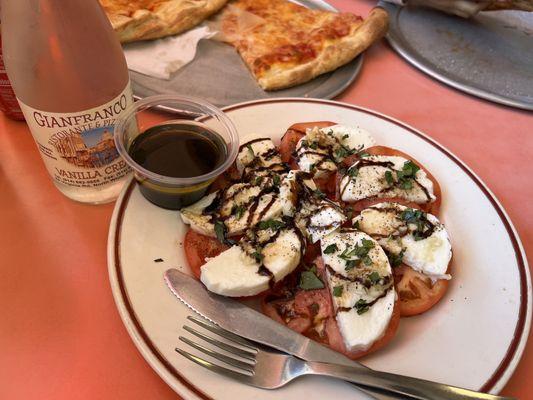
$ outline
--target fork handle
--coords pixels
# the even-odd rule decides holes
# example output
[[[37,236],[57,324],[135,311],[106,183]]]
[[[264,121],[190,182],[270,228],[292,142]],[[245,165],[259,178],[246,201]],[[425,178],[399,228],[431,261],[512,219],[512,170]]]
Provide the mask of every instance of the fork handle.
[[[506,397],[488,394],[420,379],[368,369],[367,370],[336,364],[317,362],[306,362],[307,369],[303,374],[322,375],[342,379],[359,385],[376,388],[421,400],[517,400],[510,397]]]

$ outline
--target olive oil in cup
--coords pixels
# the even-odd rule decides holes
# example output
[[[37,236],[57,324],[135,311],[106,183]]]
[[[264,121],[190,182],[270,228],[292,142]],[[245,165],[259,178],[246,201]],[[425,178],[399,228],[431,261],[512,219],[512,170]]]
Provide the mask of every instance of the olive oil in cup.
[[[234,162],[239,148],[238,135],[232,121],[221,111],[212,105],[199,99],[172,95],[159,95],[146,98],[137,102],[124,112],[116,127],[115,136],[116,146],[120,154],[132,168],[141,192],[147,200],[163,208],[176,209],[192,204],[204,196],[210,184]]]

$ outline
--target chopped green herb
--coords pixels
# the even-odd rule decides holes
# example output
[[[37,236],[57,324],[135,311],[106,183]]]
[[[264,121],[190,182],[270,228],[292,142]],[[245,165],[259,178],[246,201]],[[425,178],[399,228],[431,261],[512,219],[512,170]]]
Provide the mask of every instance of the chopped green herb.
[[[309,168],[309,172],[313,173],[316,169],[316,164],[314,163],[312,164],[311,164]]]
[[[362,262],[363,261],[365,265],[370,266],[372,265],[372,261],[370,257],[367,255],[362,258]]]
[[[421,240],[427,237],[431,233],[433,229],[433,225],[429,222],[425,213],[420,210],[412,209],[407,209],[402,212],[400,216],[402,220],[406,221],[408,224],[412,224],[416,226],[415,230],[412,232],[414,237],[415,241]]]
[[[405,252],[405,248],[404,248],[397,254],[391,253],[387,253],[388,258],[392,268],[399,266],[402,263],[404,254]]]
[[[407,208],[401,214],[401,219],[409,223],[417,223],[423,216],[423,212],[420,210]]]
[[[360,299],[355,305],[358,315],[360,315],[368,311],[369,310],[369,306],[367,302],[362,299]]]
[[[331,244],[326,247],[323,252],[325,254],[331,254],[339,250],[336,244]]]
[[[373,241],[368,239],[364,239],[363,237],[362,241],[362,245],[364,248],[369,250],[370,249],[374,248],[375,245]]]
[[[343,140],[349,138],[349,134],[346,134],[342,136],[342,138]]]
[[[353,167],[352,167],[348,169],[347,174],[348,176],[352,178],[356,178],[358,176],[358,172],[359,172],[357,168]]]
[[[335,157],[337,160],[341,160],[345,158],[350,155],[355,153],[355,151],[354,149],[350,149],[347,147],[343,145],[340,146],[335,152]]]
[[[370,155],[370,154],[366,152],[362,152],[357,155],[361,158],[369,157]]]
[[[255,259],[258,263],[261,263],[264,257],[259,248],[259,250],[254,251],[251,255],[251,257]]]
[[[316,150],[318,147],[318,142],[313,141],[309,146],[311,149]]]
[[[355,221],[355,223],[353,223],[353,227],[358,230],[360,230],[359,220]]]
[[[333,295],[336,297],[341,297],[343,293],[343,286],[341,285],[337,286],[336,285],[333,289]]]
[[[373,285],[377,284],[381,278],[378,272],[374,271],[372,273],[368,275],[368,278]]]
[[[413,188],[412,181],[410,180],[405,180],[401,182],[400,187],[405,190],[409,190]]]
[[[253,184],[257,186],[260,185],[263,180],[263,177],[259,176],[254,179]]]
[[[397,176],[400,188],[405,189],[403,190],[408,190],[412,189],[413,185],[412,180],[414,180],[416,176],[416,172],[421,168],[410,160],[405,162],[403,166],[401,171],[396,171],[396,176]]]
[[[388,184],[391,185],[395,182],[394,181],[393,176],[391,171],[386,171],[385,174],[385,178]]]
[[[370,250],[371,249],[375,246],[373,241],[372,240],[362,239],[361,245],[356,244],[354,248],[350,250],[347,247],[339,257],[343,259],[349,259],[355,256],[361,258],[367,255]]]
[[[411,161],[410,160],[405,162],[402,168],[403,175],[406,177],[408,176],[410,177],[414,177],[417,171],[420,170],[420,167]]]
[[[365,239],[362,239],[361,245],[356,244],[356,245],[353,249],[346,248],[338,257],[346,261],[346,265],[345,270],[350,270],[357,266],[363,261],[367,266],[372,265],[372,261],[368,255],[369,251],[375,246],[373,241]],[[353,257],[357,257],[357,259],[353,259]]]
[[[309,146],[308,141],[306,140],[302,140],[301,142],[301,146],[304,148],[308,148]]]
[[[238,205],[234,205],[231,210],[231,214],[234,215],[236,219],[240,219],[243,215],[245,211],[245,207],[241,205],[237,206]]]
[[[217,221],[219,220],[215,221],[214,228],[217,239],[222,243],[225,243],[225,236],[226,228],[225,224],[221,221]]]
[[[300,280],[299,285],[301,289],[305,290],[309,290],[320,289],[324,288],[324,284],[317,276],[313,271],[309,270],[307,271],[303,271],[300,276]]]
[[[254,158],[255,156],[255,154],[253,149],[251,145],[251,144],[248,143],[246,146],[249,151]]]
[[[326,197],[326,194],[321,191],[318,189],[317,189],[313,191],[313,195],[319,199],[322,199]]]
[[[274,175],[273,176],[273,182],[275,186],[276,184],[276,186],[280,184],[280,176],[276,174]]]
[[[270,219],[271,220],[260,221],[257,225],[258,229],[261,230],[271,229],[274,230],[278,230],[284,227],[285,227],[285,223],[282,221]]]
[[[351,251],[347,248],[339,255],[339,259],[340,258],[344,260],[349,260],[351,256],[350,253]]]
[[[359,259],[353,259],[351,260],[346,260],[346,264],[345,269],[346,271],[350,271],[351,270],[357,266],[361,263],[361,260]]]
[[[316,263],[315,265],[314,263],[310,265],[309,270],[315,274],[317,274],[317,270]]]
[[[228,239],[226,237],[227,232],[227,228],[224,222],[220,221],[221,220],[216,220],[214,226],[215,233],[217,238],[221,243],[225,244],[232,245],[236,243],[234,240]]]

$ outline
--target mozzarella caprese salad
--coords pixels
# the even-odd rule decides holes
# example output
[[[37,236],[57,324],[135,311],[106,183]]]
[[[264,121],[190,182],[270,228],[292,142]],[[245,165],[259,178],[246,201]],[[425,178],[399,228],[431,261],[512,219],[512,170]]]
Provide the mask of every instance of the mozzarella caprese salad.
[[[394,149],[377,145],[370,134],[361,128],[321,121],[295,124],[288,129],[278,146],[269,138],[252,136],[244,139],[234,165],[212,185],[212,191],[198,202],[179,211],[183,222],[189,226],[184,242],[185,253],[191,270],[210,291],[224,296],[239,297],[259,296],[265,314],[279,322],[354,359],[380,348],[392,339],[399,325],[398,319],[427,312],[442,298],[448,287],[452,249],[448,233],[439,219],[441,192],[439,184],[427,169],[409,155]]]

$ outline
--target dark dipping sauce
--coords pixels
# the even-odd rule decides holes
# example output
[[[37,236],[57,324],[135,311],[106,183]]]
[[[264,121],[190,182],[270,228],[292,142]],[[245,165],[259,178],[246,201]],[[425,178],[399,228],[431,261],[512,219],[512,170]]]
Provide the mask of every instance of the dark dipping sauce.
[[[204,125],[193,121],[176,121],[152,127],[137,136],[129,146],[128,153],[136,163],[149,171],[166,177],[177,178],[187,178],[199,176],[213,171],[225,161],[227,154],[227,148],[224,139],[218,134]],[[159,206],[170,209],[178,209],[184,206],[192,204],[203,196],[213,179],[190,186],[176,185],[156,181],[149,178],[138,179],[141,192],[150,201]]]

